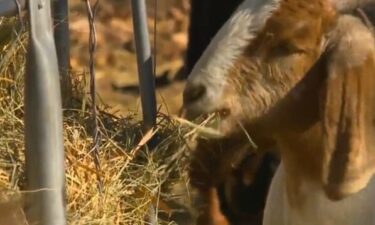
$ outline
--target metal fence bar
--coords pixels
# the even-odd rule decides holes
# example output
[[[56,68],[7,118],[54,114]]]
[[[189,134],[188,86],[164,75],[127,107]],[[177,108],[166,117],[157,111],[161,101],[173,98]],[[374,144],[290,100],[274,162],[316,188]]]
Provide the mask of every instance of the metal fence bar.
[[[19,8],[21,9],[25,9],[26,5],[26,0],[0,0],[0,16],[6,16],[8,17],[17,15]]]
[[[149,35],[147,27],[147,20],[145,0],[131,0],[133,20],[134,33],[136,48],[137,55],[138,73],[140,85],[140,89],[141,101],[143,117],[144,126],[146,129],[150,129],[156,125],[156,113],[157,111],[156,106],[155,85],[155,81],[153,71],[153,65],[150,44]]]
[[[23,10],[26,8],[26,4],[27,0],[0,0],[0,16],[10,17],[18,14],[18,9]],[[52,2],[55,2],[60,0],[52,0]]]
[[[65,180],[64,160],[62,126],[62,115],[60,85],[58,73],[58,67],[56,51],[53,35],[51,12],[51,0],[28,0],[29,18],[30,22],[29,43],[27,57],[25,85],[25,127],[26,161],[27,189],[31,192],[28,195],[28,204],[25,209],[29,224],[52,225],[66,225],[65,212],[65,190],[64,186]]]
[[[55,27],[54,31],[54,35],[56,46],[61,84],[63,100],[68,100],[71,95],[71,82],[69,70],[70,68],[70,48],[69,33],[68,10],[69,10],[68,5],[68,0],[55,0],[53,3],[54,8],[53,9],[54,27]]]

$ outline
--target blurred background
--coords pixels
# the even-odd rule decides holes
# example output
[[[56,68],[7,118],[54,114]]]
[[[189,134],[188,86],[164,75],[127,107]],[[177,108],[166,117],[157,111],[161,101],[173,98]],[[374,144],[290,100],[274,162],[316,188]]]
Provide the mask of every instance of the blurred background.
[[[112,113],[123,115],[130,111],[140,111],[140,102],[138,90],[138,81],[130,3],[130,0],[100,0],[95,23],[97,31],[97,50],[95,56],[97,87],[97,91],[102,103],[111,106]],[[148,16],[148,23],[152,48],[156,56],[157,99],[160,111],[170,114],[176,114],[181,106],[183,83],[174,79],[182,70],[187,43],[187,32],[189,24],[189,13],[190,9],[189,0],[147,0]],[[88,70],[88,41],[89,29],[87,19],[85,3],[81,1],[70,1],[71,63],[73,71],[80,73]],[[156,36],[154,36],[156,23]]]

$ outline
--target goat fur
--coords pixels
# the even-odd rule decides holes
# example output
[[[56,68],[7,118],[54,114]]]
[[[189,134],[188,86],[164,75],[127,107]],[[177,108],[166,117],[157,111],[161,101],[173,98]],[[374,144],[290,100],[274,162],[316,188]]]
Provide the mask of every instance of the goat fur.
[[[304,131],[275,132],[272,138],[276,139],[281,151],[283,165],[279,167],[277,174],[272,183],[266,209],[264,224],[268,225],[331,224],[373,224],[375,203],[371,204],[367,199],[374,199],[374,182],[370,181],[374,172],[373,129],[374,106],[375,100],[371,91],[374,84],[374,79],[371,75],[375,68],[374,63],[374,39],[365,26],[356,18],[349,16],[341,16],[336,27],[329,37],[328,46],[315,71],[325,76],[315,76],[311,82],[318,85],[314,95],[310,94],[305,95],[299,90],[299,101],[304,103],[308,102],[312,104],[304,109],[293,106],[284,111],[290,114],[290,108],[295,112],[301,112],[300,117],[310,120],[307,124]],[[322,167],[305,168],[302,164],[303,171],[296,172],[304,161],[310,159]],[[365,41],[352,35],[359,31],[367,37]],[[269,123],[272,119],[267,119],[260,122]],[[301,157],[310,148],[312,152]],[[313,109],[306,114],[306,108]],[[286,100],[286,105],[294,105]],[[312,191],[314,197],[308,197]],[[315,215],[322,215],[316,220]],[[290,118],[281,122],[285,124]],[[314,152],[320,156],[313,157]],[[302,87],[306,84],[302,79]],[[327,209],[324,212],[318,209]],[[342,200],[335,202],[331,200]],[[295,103],[295,99],[290,102]]]

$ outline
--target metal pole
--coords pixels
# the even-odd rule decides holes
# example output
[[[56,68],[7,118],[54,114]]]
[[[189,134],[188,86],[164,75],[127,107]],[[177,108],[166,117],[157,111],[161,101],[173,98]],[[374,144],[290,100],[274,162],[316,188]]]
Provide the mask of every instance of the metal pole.
[[[9,17],[17,15],[19,13],[19,9],[21,11],[25,9],[26,7],[26,1],[28,0],[0,0],[0,16]],[[61,0],[52,0],[54,2],[59,1]]]
[[[0,16],[5,16],[9,17],[12,16],[17,15],[18,11],[18,10],[22,10],[25,9],[26,5],[26,0],[0,0]]]
[[[68,100],[71,95],[71,81],[69,72],[70,66],[70,46],[69,35],[68,6],[68,0],[57,0],[53,2],[54,10],[53,8],[54,24],[55,29],[54,31],[54,35],[58,60],[59,69],[63,100]]]
[[[133,20],[134,33],[136,48],[137,55],[138,73],[140,85],[141,104],[142,106],[143,120],[145,129],[150,129],[156,125],[156,112],[155,81],[153,71],[153,65],[150,44],[149,36],[147,26],[147,20],[145,0],[131,0]]]
[[[25,128],[26,162],[27,188],[29,191],[27,205],[25,209],[29,224],[52,225],[66,225],[65,212],[65,191],[64,187],[65,179],[62,125],[62,115],[60,85],[58,71],[58,67],[56,51],[53,35],[51,12],[51,0],[29,0],[28,3],[30,27],[29,32],[29,43],[27,56],[25,86]]]

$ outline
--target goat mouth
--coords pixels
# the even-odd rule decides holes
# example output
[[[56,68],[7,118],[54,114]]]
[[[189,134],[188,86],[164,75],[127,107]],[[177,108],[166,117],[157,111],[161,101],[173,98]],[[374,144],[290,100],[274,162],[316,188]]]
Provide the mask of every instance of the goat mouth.
[[[221,109],[216,112],[218,116],[222,119],[225,119],[230,116],[231,112],[232,111],[228,108],[223,108]]]
[[[223,120],[230,116],[231,113],[230,109],[226,108],[221,108],[223,109],[216,110],[200,115],[199,118],[200,118],[204,121],[205,120]]]
[[[179,113],[179,117],[180,117],[187,120],[194,121],[194,123],[200,126],[204,129],[203,127],[207,128],[213,132],[222,134],[223,128],[226,129],[223,126],[223,122],[225,122],[231,114],[231,110],[228,108],[224,108],[224,107],[213,111],[204,113],[205,114],[193,113],[195,112],[188,109],[189,108],[182,107]]]
[[[215,110],[214,112],[205,114],[206,115],[202,115],[202,119],[204,120],[208,120],[207,122],[207,126],[214,129],[219,130],[221,130],[222,126],[222,124],[231,114],[231,113],[230,109],[226,108],[223,108],[219,110]]]
[[[181,108],[179,115],[183,122],[185,124],[195,129],[199,134],[198,136],[211,139],[218,139],[225,138],[227,131],[231,129],[230,123],[229,125],[227,119],[231,114],[230,109],[226,108],[221,108],[223,109],[213,111],[198,115],[193,118],[187,118],[192,115],[192,112],[187,111],[186,108]],[[187,122],[191,120],[193,122]]]
[[[206,112],[202,114],[198,113],[196,113],[192,110],[188,110],[186,107],[182,107],[179,111],[178,116],[190,120],[194,120],[199,118],[204,120],[209,119],[213,117],[219,117],[220,119],[224,119],[230,116],[231,112],[232,111],[228,108],[223,108],[211,111],[212,112]]]

